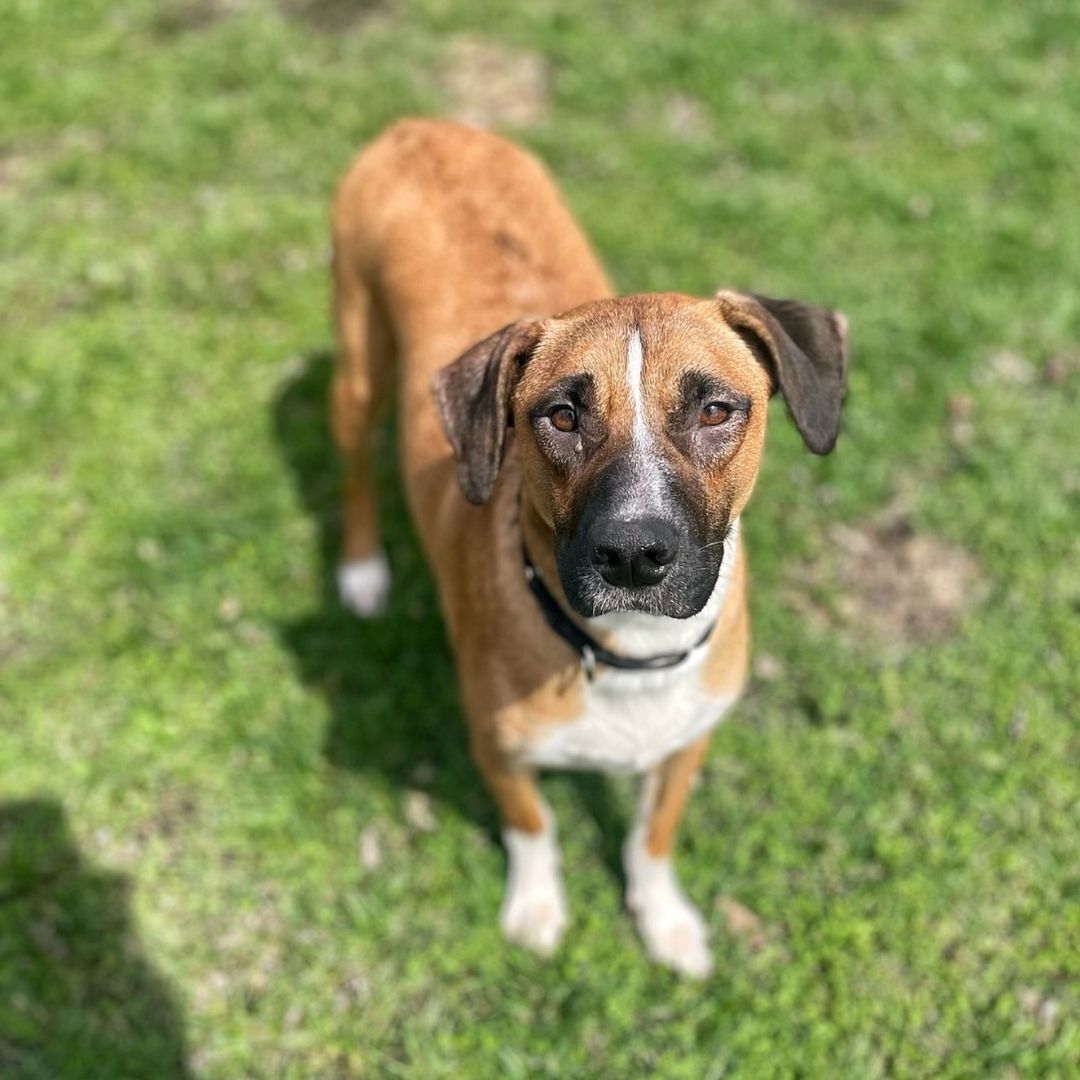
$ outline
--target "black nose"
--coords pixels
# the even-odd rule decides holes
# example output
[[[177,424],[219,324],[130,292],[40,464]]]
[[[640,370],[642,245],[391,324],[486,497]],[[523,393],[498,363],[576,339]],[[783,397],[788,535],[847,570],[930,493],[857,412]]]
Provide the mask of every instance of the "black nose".
[[[593,566],[607,583],[624,588],[643,587],[660,583],[678,553],[679,535],[672,526],[659,519],[646,518],[629,521],[603,521],[594,526],[591,537]]]

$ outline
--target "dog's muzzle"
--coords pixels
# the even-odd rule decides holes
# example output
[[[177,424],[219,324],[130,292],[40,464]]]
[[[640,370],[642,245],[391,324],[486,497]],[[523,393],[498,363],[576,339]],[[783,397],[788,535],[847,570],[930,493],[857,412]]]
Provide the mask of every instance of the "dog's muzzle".
[[[714,588],[723,555],[723,543],[708,543],[687,504],[689,497],[679,491],[673,481],[666,481],[659,491],[651,490],[643,500],[633,471],[620,464],[604,471],[581,501],[576,520],[556,530],[556,561],[564,591],[575,612],[589,618],[613,612],[633,611],[676,618],[690,618],[703,608]]]

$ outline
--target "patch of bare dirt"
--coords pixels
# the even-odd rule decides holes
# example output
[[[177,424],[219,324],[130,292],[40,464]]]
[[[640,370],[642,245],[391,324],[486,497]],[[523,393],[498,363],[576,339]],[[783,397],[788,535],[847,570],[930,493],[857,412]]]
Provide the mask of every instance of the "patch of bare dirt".
[[[154,16],[152,27],[154,34],[160,38],[167,39],[203,31],[230,15],[232,6],[227,0],[183,0],[183,2],[174,2],[163,4]]]
[[[431,797],[423,791],[413,789],[406,792],[404,815],[407,822],[412,828],[420,832],[431,833],[437,829],[437,820],[434,813]]]
[[[358,856],[360,865],[365,871],[372,872],[376,871],[381,867],[383,860],[382,842],[378,831],[375,826],[370,825],[363,828],[360,833],[358,843]]]
[[[316,30],[334,34],[346,31],[375,16],[384,14],[384,0],[283,0],[282,7],[285,14],[303,21]]]
[[[449,43],[439,78],[452,118],[474,126],[488,128],[501,126],[524,127],[541,122],[548,114],[551,74],[547,62],[539,54],[513,49],[471,37],[458,37]]]
[[[770,932],[757,914],[729,896],[719,896],[715,904],[723,919],[727,932],[733,937],[744,941],[753,952],[761,951],[770,941]]]
[[[88,128],[69,126],[56,135],[47,139],[21,141],[0,146],[0,196],[7,198],[16,197],[44,178],[49,169],[68,154],[93,155],[104,152],[108,146],[104,133]]]
[[[676,94],[669,97],[663,102],[662,111],[663,126],[669,135],[679,140],[694,141],[702,138],[708,133],[711,126],[709,114],[701,102],[689,96]]]
[[[1080,349],[1072,349],[1048,357],[1043,365],[1041,375],[1044,382],[1052,387],[1061,387],[1080,372]]]
[[[807,7],[829,13],[848,15],[860,15],[866,17],[891,15],[903,9],[905,5],[904,0],[802,0]]]
[[[1018,386],[1028,385],[1036,381],[1037,373],[1035,366],[1027,357],[1013,349],[999,349],[989,355],[975,374],[977,382]]]
[[[977,560],[965,549],[914,529],[906,512],[893,508],[860,526],[837,524],[829,528],[826,554],[799,570],[798,585],[787,592],[790,605],[819,626],[839,626],[860,638],[869,635],[894,652],[904,652],[913,647],[949,637],[964,614],[982,599],[986,582]]]
[[[649,95],[636,98],[627,107],[624,120],[625,126],[636,131],[647,132],[659,132],[678,142],[692,143],[701,140],[709,134],[713,125],[708,109],[699,99],[683,94],[675,93],[662,96]]]

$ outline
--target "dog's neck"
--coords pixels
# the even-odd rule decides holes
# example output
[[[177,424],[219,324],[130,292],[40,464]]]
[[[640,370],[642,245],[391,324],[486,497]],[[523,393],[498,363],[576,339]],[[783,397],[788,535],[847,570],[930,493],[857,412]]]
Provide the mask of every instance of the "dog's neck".
[[[730,585],[735,565],[739,526],[738,518],[732,521],[724,545],[723,559],[714,589],[702,610],[690,618],[680,619],[641,612],[611,612],[592,618],[583,617],[571,608],[562,587],[555,560],[553,531],[524,495],[521,517],[523,545],[530,561],[546,587],[568,617],[608,650],[630,658],[641,658],[690,650],[719,616]]]

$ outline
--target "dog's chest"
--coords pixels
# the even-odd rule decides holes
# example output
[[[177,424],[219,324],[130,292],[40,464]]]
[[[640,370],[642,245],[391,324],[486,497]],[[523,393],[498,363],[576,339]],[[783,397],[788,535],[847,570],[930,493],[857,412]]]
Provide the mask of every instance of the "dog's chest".
[[[582,712],[573,720],[539,729],[520,749],[520,759],[526,764],[540,768],[597,770],[607,772],[637,772],[649,769],[678,749],[685,747],[716,724],[734,699],[707,694],[700,681],[700,663],[692,663],[686,670],[647,672],[602,671],[593,682],[584,684]]]

